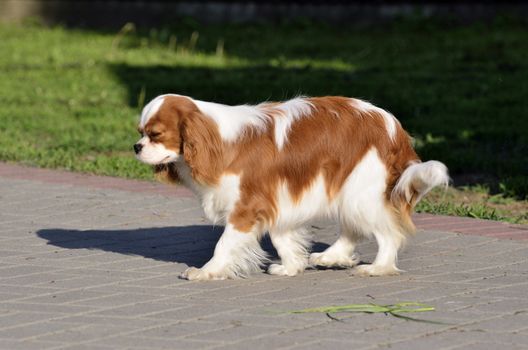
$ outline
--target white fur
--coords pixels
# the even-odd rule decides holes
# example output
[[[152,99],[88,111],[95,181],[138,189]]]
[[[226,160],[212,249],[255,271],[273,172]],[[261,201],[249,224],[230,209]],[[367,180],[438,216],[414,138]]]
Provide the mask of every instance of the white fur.
[[[257,131],[265,130],[268,117],[262,110],[254,106],[246,105],[232,106],[196,100],[193,101],[200,111],[214,120],[218,126],[220,134],[223,140],[229,142],[234,142],[250,127]]]
[[[260,266],[267,260],[265,252],[260,248],[259,240],[262,232],[252,231],[247,233],[236,230],[226,219],[239,199],[240,185],[240,176],[232,174],[222,176],[217,186],[204,186],[197,183],[192,178],[189,167],[183,162],[177,162],[176,165],[179,176],[185,185],[193,190],[199,197],[205,214],[208,219],[216,223],[226,224],[224,232],[215,248],[214,256],[201,269],[190,267],[180,277],[192,280],[204,280],[246,277],[253,272],[260,271]]]
[[[319,175],[312,183],[310,187],[305,190],[300,200],[296,202],[292,199],[287,183],[283,182],[278,186],[277,193],[277,199],[278,213],[275,221],[272,225],[270,229],[285,232],[297,228],[309,221],[313,219],[325,217],[329,218],[337,216],[337,207],[335,202],[331,202],[328,197],[323,176]]]
[[[226,220],[228,215],[233,209],[240,196],[240,176],[235,174],[224,175],[220,178],[219,185],[215,186],[205,186],[195,182],[191,175],[190,169],[185,162],[175,162],[177,168],[178,174],[184,185],[192,190],[199,198],[206,217],[215,224],[226,224]]]
[[[136,156],[137,159],[148,164],[154,165],[159,164],[173,162],[179,159],[179,153],[175,151],[167,149],[164,145],[160,143],[152,142],[148,136],[144,135],[137,143],[143,146],[140,152]],[[166,96],[171,96],[167,94],[168,95],[161,95],[155,98],[144,107],[142,111],[139,124],[140,128],[144,128],[148,122],[160,109],[164,101]]]
[[[281,103],[275,106],[271,107],[266,103],[255,106],[247,105],[241,105],[233,106],[197,100],[184,96],[173,94],[165,94],[155,98],[144,107],[141,115],[140,126],[144,127],[147,123],[156,113],[164,102],[165,97],[170,96],[177,96],[189,98],[203,114],[214,120],[218,127],[220,135],[225,142],[234,142],[249,129],[258,132],[264,131],[271,120],[270,114],[274,114],[274,134],[277,147],[281,149],[287,141],[287,135],[293,122],[298,119],[311,113],[314,107],[306,98],[298,97]]]
[[[300,229],[283,232],[275,230],[270,230],[270,237],[275,248],[281,259],[281,264],[273,264],[269,266],[268,273],[275,275],[292,276],[302,273],[308,264],[308,250],[311,244],[311,238],[309,233],[305,229],[299,228]]]
[[[262,265],[267,259],[266,254],[259,245],[258,236],[255,232],[244,233],[237,230],[230,224],[228,224],[216,246],[213,257],[200,269],[192,267],[189,268],[182,273],[182,277],[191,280],[201,280],[222,279],[242,277],[246,277],[253,272],[260,271]]]
[[[313,108],[312,104],[304,98],[298,97],[271,107],[266,103],[255,106],[246,105],[232,106],[195,100],[193,100],[201,112],[213,119],[219,127],[219,131],[223,140],[230,142],[235,142],[246,130],[252,130],[260,132],[265,130],[271,119],[270,114],[274,114],[274,134],[277,147],[281,149],[287,141],[287,135],[292,123],[299,118],[310,114]]]
[[[306,98],[301,97],[297,97],[273,107],[272,112],[279,112],[275,114],[274,123],[275,125],[274,130],[275,142],[278,148],[282,149],[288,138],[288,133],[292,124],[298,119],[311,113],[314,107],[313,104],[306,100]]]
[[[337,241],[323,252],[310,254],[309,263],[314,266],[339,267],[354,267],[359,261],[359,256],[355,252],[355,248],[360,237],[350,234],[342,225],[341,233]]]
[[[179,159],[179,153],[172,150],[167,149],[162,143],[151,142],[148,136],[144,136],[137,142],[143,146],[140,152],[136,156],[137,159],[145,163],[153,165],[173,162]]]
[[[346,180],[342,188],[338,199],[342,223],[349,227],[366,234],[370,234],[369,229],[372,225],[380,225],[379,219],[384,216],[385,212],[383,197],[386,186],[387,171],[385,165],[379,157],[376,149],[372,147],[363,157]]]
[[[140,127],[144,127],[150,119],[151,118],[158,112],[160,108],[163,103],[166,96],[170,96],[170,94],[165,94],[167,95],[162,95],[158,96],[151,101],[143,108],[140,119]],[[176,96],[178,95],[173,95]]]
[[[285,180],[276,185],[277,214],[273,221],[263,227],[253,227],[248,233],[238,232],[228,219],[240,198],[241,175],[224,175],[216,186],[202,186],[193,180],[190,169],[175,152],[166,150],[163,146],[152,142],[145,136],[140,141],[144,147],[138,158],[149,164],[157,164],[175,158],[178,172],[184,184],[190,188],[199,196],[206,216],[214,222],[225,223],[225,231],[216,246],[213,258],[201,268],[189,268],[182,274],[183,278],[200,280],[245,277],[258,270],[267,257],[258,244],[263,229],[267,229],[282,261],[269,267],[269,274],[293,276],[302,272],[309,262],[314,265],[350,267],[356,265],[359,260],[354,251],[358,241],[363,237],[375,236],[379,247],[377,256],[372,264],[358,266],[355,271],[361,275],[382,275],[399,273],[396,266],[398,250],[406,237],[387,205],[385,197],[387,177],[387,170],[375,147],[371,148],[363,157],[348,176],[339,192],[332,198],[328,197],[324,178],[321,174],[314,179],[309,187],[304,189],[300,199],[294,201]],[[234,142],[247,130],[258,132],[265,130],[273,119],[275,141],[280,150],[288,142],[288,134],[294,121],[313,113],[314,106],[304,98],[297,98],[277,105],[264,104],[256,106],[229,106],[200,101],[192,100],[202,112],[217,123],[221,136],[225,141]],[[393,194],[404,194],[407,200],[411,201],[411,187],[419,192],[419,199],[433,187],[448,184],[447,170],[443,164],[435,161],[413,164],[405,170],[395,186]],[[340,238],[322,253],[314,253],[308,258],[310,238],[303,226],[312,220],[320,217],[337,218],[341,226]],[[388,136],[394,140],[399,122],[389,113],[362,100],[352,100],[351,105],[373,116],[378,115],[383,117]],[[166,95],[162,95],[149,103],[143,110],[141,120],[143,126],[159,109]]]
[[[393,197],[398,194],[403,194],[408,202],[411,202],[412,198],[412,193],[411,189],[414,188],[419,194],[415,201],[418,201],[428,192],[433,188],[437,186],[447,187],[449,183],[449,177],[447,168],[443,163],[436,161],[428,161],[423,163],[415,163],[410,165],[402,174],[393,190],[392,195]]]
[[[144,107],[142,113],[139,125],[143,127],[148,121],[159,109],[163,103],[165,97],[172,96],[184,97],[190,99],[203,114],[215,121],[219,129],[220,135],[224,141],[231,142],[235,141],[250,127],[257,131],[265,130],[269,117],[264,111],[257,106],[245,105],[231,106],[222,104],[196,100],[189,97],[175,94],[165,94],[155,98]]]
[[[391,140],[395,140],[397,125],[398,121],[392,114],[378,107],[373,105],[369,102],[357,99],[352,99],[352,106],[361,110],[368,113],[374,112],[380,115],[384,120],[385,126],[388,134]]]
[[[397,251],[403,242],[404,238],[392,214],[386,206],[384,196],[386,188],[387,170],[376,149],[372,147],[357,165],[344,183],[339,200],[341,224],[358,235],[370,236],[374,235],[379,247],[377,256],[372,266],[376,266],[371,273],[384,272],[380,274],[388,274],[397,273],[396,267]],[[358,267],[359,271],[365,270],[367,265]]]
[[[332,201],[327,196],[323,176],[317,177],[310,188],[306,190],[299,202],[294,203],[285,184],[280,184],[278,191],[278,216],[270,231],[273,243],[278,242],[279,246],[284,245],[285,238],[275,237],[273,232],[290,232],[312,220],[319,217],[339,217],[341,224],[341,237],[323,253],[315,253],[310,256],[310,263],[314,265],[350,267],[356,265],[359,259],[353,253],[358,240],[362,237],[373,235],[377,240],[379,247],[378,255],[372,266],[364,265],[358,268],[358,274],[390,274],[399,272],[396,267],[397,252],[403,241],[404,237],[385,204],[384,195],[386,188],[387,171],[375,148],[371,148],[356,166],[345,182],[341,190]],[[291,275],[292,268],[285,268],[295,264],[283,262],[284,267],[272,266],[270,273]],[[286,261],[292,261],[291,252],[282,254],[277,246],[281,258],[285,257]],[[303,261],[302,249],[297,255],[296,261]]]
[[[201,196],[202,206],[208,219],[215,223],[225,224],[227,216],[232,210],[239,198],[240,176],[236,175],[224,175],[220,180],[219,186],[210,188],[203,188]]]
[[[297,202],[292,199],[286,183],[281,183],[277,190],[277,218],[268,228],[272,241],[282,260],[281,264],[270,265],[268,272],[272,274],[292,276],[301,273],[308,264],[308,247],[311,239],[302,228],[305,224],[314,219],[322,217],[338,217],[342,226],[340,238],[323,253],[315,253],[310,256],[310,263],[314,265],[350,267],[357,264],[358,258],[354,253],[355,246],[361,237],[374,235],[379,245],[378,255],[372,265],[363,265],[357,268],[357,273],[363,275],[374,275],[391,274],[399,272],[396,266],[397,252],[403,241],[404,237],[385,204],[384,197],[387,173],[385,166],[379,157],[376,148],[371,148],[356,166],[345,182],[341,190],[332,200],[328,198],[323,176],[318,176]],[[244,234],[236,231],[231,224],[227,223],[226,230],[216,248],[214,257],[201,269],[189,268],[182,276],[190,279],[209,279],[230,278],[246,276],[263,262],[263,254],[257,247],[258,238],[261,232],[252,232]],[[223,176],[218,187],[214,188],[194,187],[199,193],[206,215],[213,220],[227,217],[238,199],[240,179],[236,175]]]

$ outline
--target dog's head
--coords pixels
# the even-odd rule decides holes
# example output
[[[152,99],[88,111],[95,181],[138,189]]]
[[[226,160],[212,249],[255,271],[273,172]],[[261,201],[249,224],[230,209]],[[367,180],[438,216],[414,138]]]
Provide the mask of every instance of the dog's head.
[[[154,170],[158,176],[170,182],[175,182],[179,181],[176,166],[177,162],[184,162],[189,167],[191,177],[199,183],[215,183],[221,170],[223,155],[221,139],[215,122],[201,112],[191,98],[177,95],[162,95],[155,98],[144,107],[139,124],[138,130],[142,136],[137,143],[133,146],[137,159],[143,162],[154,166]]]

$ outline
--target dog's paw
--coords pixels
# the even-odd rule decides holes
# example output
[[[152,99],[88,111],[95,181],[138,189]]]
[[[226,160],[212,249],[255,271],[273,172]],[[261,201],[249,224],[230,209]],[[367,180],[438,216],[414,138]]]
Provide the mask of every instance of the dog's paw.
[[[355,267],[353,271],[353,275],[364,277],[373,276],[382,276],[399,275],[402,271],[393,266],[383,266],[371,264],[366,264],[364,265],[360,265]]]
[[[359,256],[355,254],[351,256],[339,256],[331,255],[325,252],[320,253],[311,253],[309,259],[309,263],[313,266],[335,267],[344,268],[348,268],[353,267],[357,265],[359,261]]]
[[[287,276],[295,276],[303,272],[305,268],[301,267],[287,267],[283,265],[277,264],[271,264],[268,268],[267,272],[272,275]]]
[[[191,281],[200,280],[198,281],[213,280],[223,280],[228,278],[227,274],[219,273],[217,272],[215,273],[202,268],[190,267],[180,274],[180,278],[185,279]]]

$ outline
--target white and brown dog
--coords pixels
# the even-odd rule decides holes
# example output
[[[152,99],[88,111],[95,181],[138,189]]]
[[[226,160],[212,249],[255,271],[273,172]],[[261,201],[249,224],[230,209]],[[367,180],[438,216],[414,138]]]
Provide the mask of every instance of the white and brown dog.
[[[142,138],[133,146],[138,159],[154,166],[156,172],[170,182],[181,182],[197,194],[208,219],[225,224],[225,230],[217,244],[212,259],[201,268],[189,267],[181,276],[190,280],[205,280],[244,277],[260,269],[267,258],[258,241],[265,232],[269,232],[271,240],[281,259],[281,264],[271,264],[268,269],[269,274],[294,276],[303,272],[308,265],[332,267],[354,267],[359,259],[353,252],[361,238],[374,236],[379,246],[374,263],[355,267],[357,274],[374,276],[397,274],[397,254],[405,239],[416,231],[410,217],[414,206],[433,187],[448,184],[447,168],[438,161],[421,162],[412,147],[410,138],[393,115],[365,101],[346,97],[295,98],[286,102],[231,106],[196,100],[185,96],[168,94],[156,97],[143,109],[139,126]],[[302,227],[311,220],[322,217],[333,218],[340,223],[340,235],[337,241],[323,252],[309,254],[310,238]]]

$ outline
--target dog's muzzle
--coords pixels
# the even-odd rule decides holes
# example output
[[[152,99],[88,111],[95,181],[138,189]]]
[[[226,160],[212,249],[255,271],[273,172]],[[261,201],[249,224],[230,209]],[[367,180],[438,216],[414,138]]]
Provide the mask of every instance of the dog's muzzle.
[[[136,154],[139,154],[141,151],[143,147],[143,145],[138,143],[137,143],[135,144],[134,144],[133,148]]]

